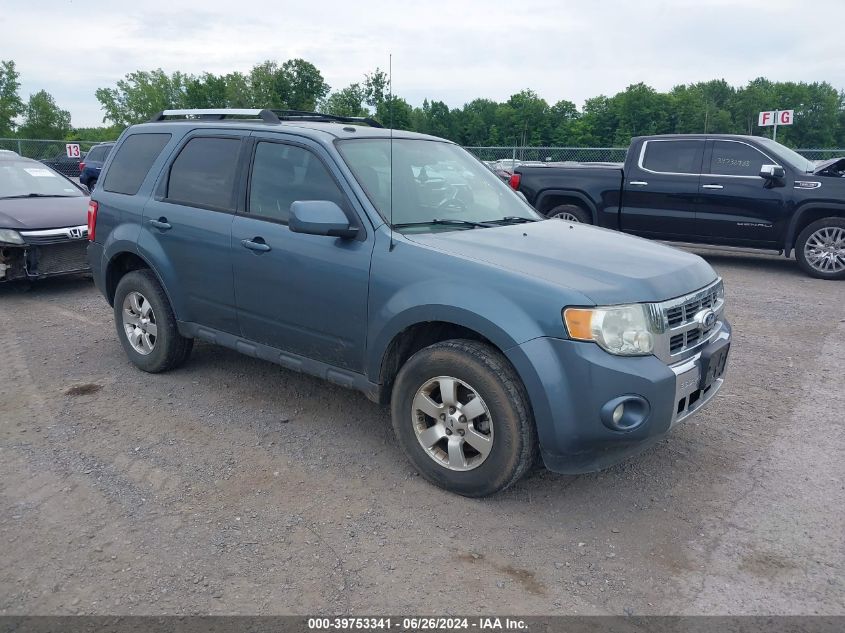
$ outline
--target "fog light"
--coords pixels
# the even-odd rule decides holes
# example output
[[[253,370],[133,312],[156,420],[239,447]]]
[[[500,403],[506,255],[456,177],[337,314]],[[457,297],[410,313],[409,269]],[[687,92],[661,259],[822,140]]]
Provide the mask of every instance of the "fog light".
[[[621,402],[613,411],[612,416],[612,420],[614,425],[618,425],[622,418],[625,410],[625,404]]]
[[[621,432],[629,432],[641,426],[647,421],[650,411],[650,405],[644,397],[637,395],[632,394],[614,398],[603,405],[600,411],[600,417],[603,424],[611,430]]]

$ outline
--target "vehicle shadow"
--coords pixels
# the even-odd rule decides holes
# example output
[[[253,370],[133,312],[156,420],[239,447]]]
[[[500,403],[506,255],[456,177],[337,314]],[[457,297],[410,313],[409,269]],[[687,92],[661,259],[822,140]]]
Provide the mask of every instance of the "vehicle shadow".
[[[723,265],[745,270],[753,270],[759,272],[773,272],[779,274],[785,274],[795,277],[808,278],[806,274],[802,271],[794,258],[787,258],[781,255],[775,255],[725,251],[702,248],[684,248],[689,252],[698,255],[715,267]]]
[[[60,296],[64,294],[73,294],[92,286],[92,280],[89,275],[82,274],[74,276],[51,278],[32,282],[18,280],[0,283],[0,301],[5,297],[25,296],[40,297]]]

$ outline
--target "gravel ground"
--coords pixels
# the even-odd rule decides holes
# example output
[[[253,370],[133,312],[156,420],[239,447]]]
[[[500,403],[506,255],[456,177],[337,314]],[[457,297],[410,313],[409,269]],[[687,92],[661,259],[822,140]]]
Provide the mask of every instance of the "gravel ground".
[[[188,365],[167,375],[146,375],[129,365],[116,339],[109,307],[87,279],[44,282],[28,290],[0,286],[0,614],[309,614],[496,613],[541,614],[845,614],[845,489],[843,466],[845,283],[811,280],[782,258],[701,251],[725,279],[735,337],[727,385],[709,407],[644,454],[598,475],[560,476],[540,470],[493,499],[470,500],[444,493],[416,477],[393,440],[387,410],[367,401],[362,395],[206,344],[198,344]]]

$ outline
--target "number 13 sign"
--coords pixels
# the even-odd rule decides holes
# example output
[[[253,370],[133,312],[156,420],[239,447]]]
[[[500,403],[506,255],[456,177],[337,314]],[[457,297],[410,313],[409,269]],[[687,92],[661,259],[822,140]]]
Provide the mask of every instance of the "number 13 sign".
[[[72,143],[74,144],[66,144],[66,153],[67,157],[74,158],[79,158],[81,155],[80,148],[79,144]]]

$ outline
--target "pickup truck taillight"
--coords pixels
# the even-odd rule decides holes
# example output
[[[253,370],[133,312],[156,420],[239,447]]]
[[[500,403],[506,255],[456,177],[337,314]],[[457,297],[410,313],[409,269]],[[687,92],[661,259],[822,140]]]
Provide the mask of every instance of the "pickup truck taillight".
[[[98,206],[98,202],[91,200],[93,201],[89,201],[87,216],[88,240],[93,241],[95,240],[95,236]]]
[[[510,187],[514,189],[514,190],[518,190],[521,178],[521,175],[517,173],[513,173],[510,177],[509,182]]]
[[[85,163],[84,162],[80,162],[79,165],[79,170],[81,174],[84,169],[85,167]]]

